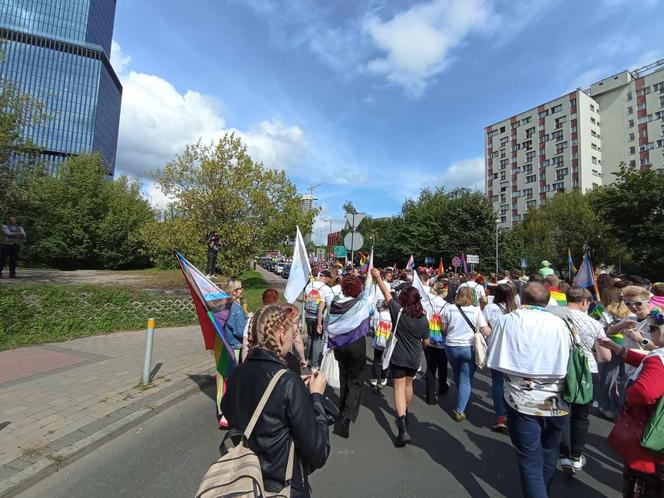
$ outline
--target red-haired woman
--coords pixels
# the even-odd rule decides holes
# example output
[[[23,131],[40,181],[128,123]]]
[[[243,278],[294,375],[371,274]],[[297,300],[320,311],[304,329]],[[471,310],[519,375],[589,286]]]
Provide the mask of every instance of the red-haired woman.
[[[394,394],[397,419],[398,434],[394,444],[399,448],[411,441],[406,429],[408,409],[413,397],[413,379],[420,365],[421,353],[423,347],[429,346],[429,327],[425,312],[421,303],[421,297],[417,289],[411,286],[404,289],[399,295],[398,302],[393,298],[378,270],[374,268],[372,274],[389,306],[397,342],[390,360],[390,369],[394,385]]]
[[[369,333],[369,320],[368,311],[359,324],[339,335],[329,335],[328,344],[333,351],[339,367],[340,395],[340,402],[339,406],[340,416],[334,431],[342,437],[349,438],[350,422],[355,422],[359,413],[360,401],[363,382],[363,375],[366,364],[366,345],[365,336]],[[334,315],[343,315],[356,305],[363,290],[362,281],[355,275],[346,275],[341,282],[341,295],[333,301],[330,307],[330,318]]]

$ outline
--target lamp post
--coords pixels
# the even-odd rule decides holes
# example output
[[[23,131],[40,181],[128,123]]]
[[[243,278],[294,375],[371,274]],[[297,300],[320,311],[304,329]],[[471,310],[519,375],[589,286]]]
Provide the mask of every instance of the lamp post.
[[[495,254],[495,271],[496,277],[498,280],[499,272],[499,224],[501,220],[498,218],[495,219],[496,225],[496,233]]]

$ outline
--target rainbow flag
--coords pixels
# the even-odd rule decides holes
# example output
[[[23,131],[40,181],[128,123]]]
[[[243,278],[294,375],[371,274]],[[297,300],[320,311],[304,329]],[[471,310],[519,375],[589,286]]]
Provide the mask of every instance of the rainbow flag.
[[[581,266],[573,282],[580,288],[590,288],[592,287],[595,293],[595,299],[599,300],[600,296],[595,274],[590,256],[587,252],[583,258]]]
[[[567,306],[567,304],[566,295],[558,289],[554,288],[549,288],[550,296],[551,297],[561,306]]]
[[[443,262],[441,257],[439,261],[438,273],[437,274],[439,277],[443,275],[445,271],[444,268]]]
[[[429,339],[432,346],[440,347],[444,346],[444,337],[442,333],[442,322],[439,314],[433,314],[429,320]]]
[[[215,355],[217,388],[216,403],[219,416],[221,416],[220,404],[225,390],[226,380],[237,365],[237,359],[234,350],[228,344],[224,337],[223,330],[223,325],[220,321],[219,313],[215,314],[215,302],[221,302],[231,297],[206,277],[194,266],[190,264],[182,254],[176,252],[177,259],[184,276],[194,304],[201,328],[206,350],[213,350]]]

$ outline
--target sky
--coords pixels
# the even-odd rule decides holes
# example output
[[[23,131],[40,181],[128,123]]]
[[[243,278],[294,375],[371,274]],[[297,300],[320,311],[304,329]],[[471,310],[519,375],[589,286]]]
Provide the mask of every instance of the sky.
[[[226,132],[235,132],[245,143],[252,157],[270,168],[284,169],[302,194],[313,186],[321,212],[314,224],[314,240],[320,242],[343,225],[343,203],[349,199],[359,211],[375,217],[398,214],[405,199],[416,197],[422,188],[484,187],[483,127],[626,69],[634,69],[664,57],[664,0],[430,0],[426,1],[348,0],[189,0],[121,0],[117,4],[111,61],[124,87],[115,175],[126,174],[143,180],[143,192],[157,208],[169,202],[151,179],[154,171],[164,166],[190,143],[214,141]]]

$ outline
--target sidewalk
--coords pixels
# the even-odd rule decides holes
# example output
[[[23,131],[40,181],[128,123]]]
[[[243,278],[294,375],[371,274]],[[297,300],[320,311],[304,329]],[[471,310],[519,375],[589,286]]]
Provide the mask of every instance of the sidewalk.
[[[139,386],[144,354],[145,331],[117,333],[0,352],[0,497],[12,495],[59,468],[62,464],[81,456],[156,413],[213,382],[214,361],[210,352],[204,350],[203,340],[199,327],[156,328],[152,362],[153,382],[147,390]],[[213,404],[211,400],[210,409],[212,423]]]

